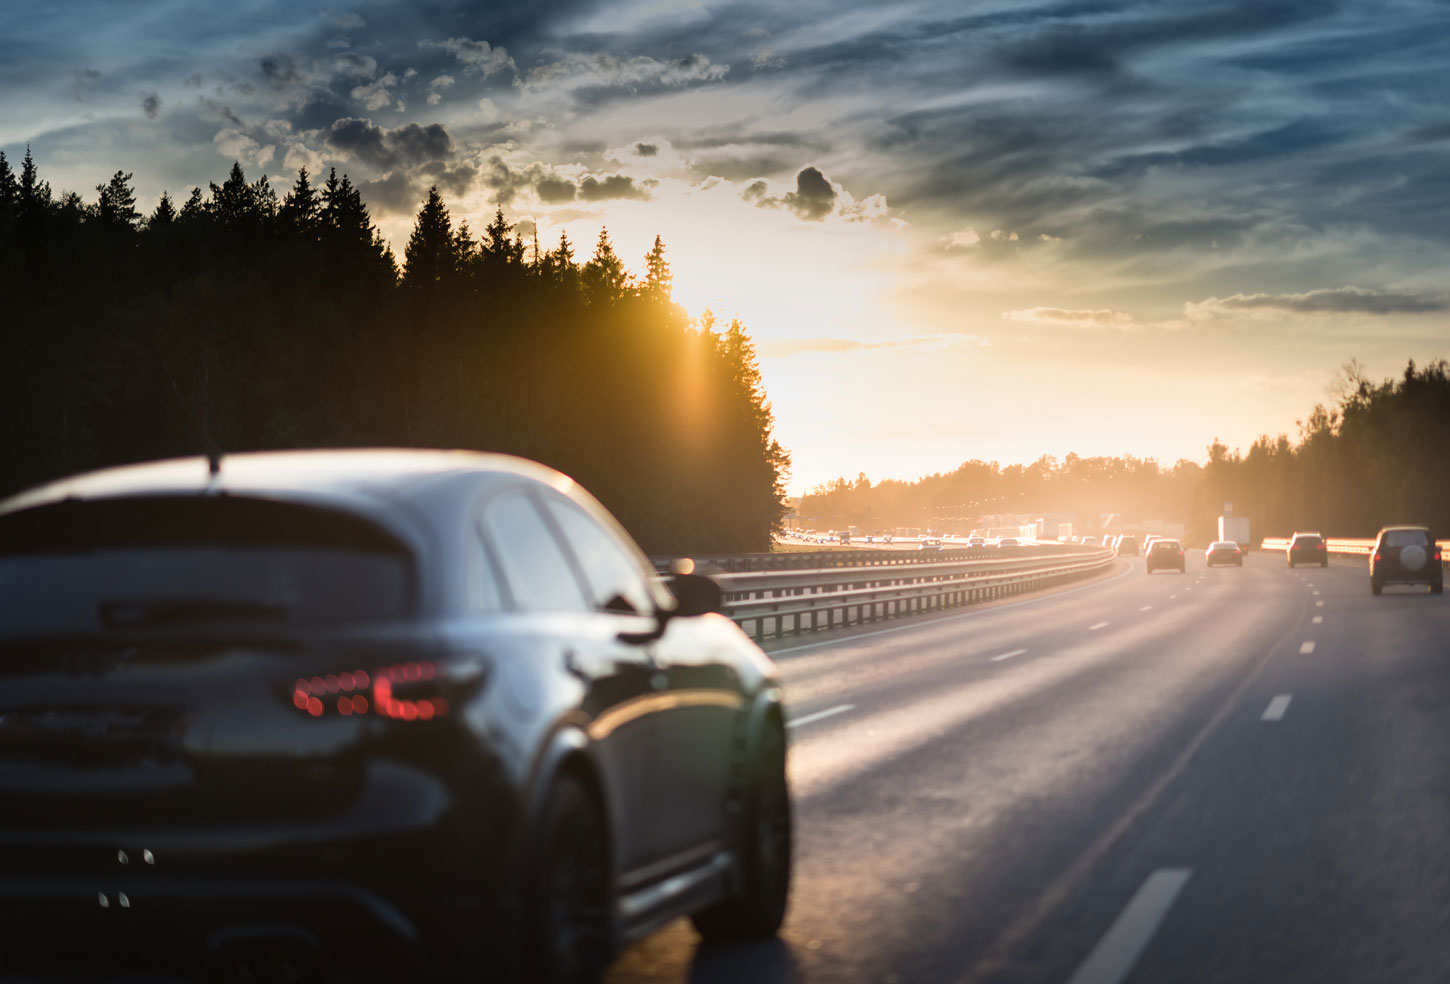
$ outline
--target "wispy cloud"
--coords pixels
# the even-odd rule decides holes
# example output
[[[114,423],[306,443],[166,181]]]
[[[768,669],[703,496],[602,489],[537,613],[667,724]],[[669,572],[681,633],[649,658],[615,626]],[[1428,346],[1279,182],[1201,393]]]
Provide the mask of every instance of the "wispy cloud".
[[[1375,290],[1349,286],[1298,293],[1276,294],[1260,293],[1248,294],[1240,293],[1221,298],[1212,297],[1185,305],[1185,314],[1191,321],[1259,314],[1266,314],[1274,316],[1355,314],[1380,316],[1430,313],[1450,310],[1450,301],[1443,296],[1415,292]]]

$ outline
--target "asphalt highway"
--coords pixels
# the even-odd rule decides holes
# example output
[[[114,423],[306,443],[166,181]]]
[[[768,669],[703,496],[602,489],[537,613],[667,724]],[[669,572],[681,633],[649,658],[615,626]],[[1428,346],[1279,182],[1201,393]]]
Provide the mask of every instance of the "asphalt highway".
[[[1374,599],[1362,560],[1335,559],[1328,568],[1286,569],[1282,554],[1252,554],[1244,568],[1204,569],[1202,552],[1190,552],[1187,573],[1144,574],[1142,558],[1123,559],[1110,577],[1023,601],[866,627],[825,639],[807,636],[774,645],[789,699],[798,856],[791,912],[778,942],[706,947],[683,919],[625,951],[608,976],[611,982],[1065,982],[1069,984],[1250,981],[1450,981],[1450,605],[1424,588],[1390,588]]]

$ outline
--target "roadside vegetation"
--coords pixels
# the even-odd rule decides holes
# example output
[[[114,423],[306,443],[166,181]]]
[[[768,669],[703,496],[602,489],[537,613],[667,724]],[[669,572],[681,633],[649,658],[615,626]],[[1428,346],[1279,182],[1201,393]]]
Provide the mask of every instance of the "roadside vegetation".
[[[1395,522],[1428,523],[1443,537],[1450,526],[1450,365],[1440,359],[1420,368],[1411,360],[1399,378],[1373,382],[1354,361],[1345,366],[1332,385],[1333,405],[1316,405],[1299,426],[1298,438],[1261,436],[1245,451],[1231,450],[1216,439],[1209,445],[1205,465],[1182,459],[1171,466],[1135,457],[1043,457],[1027,466],[970,460],[951,472],[930,475],[914,482],[837,479],[812,489],[799,504],[800,524],[822,529],[948,528],[954,522],[975,526],[985,517],[1051,512],[1068,513],[1078,518],[1077,533],[1098,533],[1093,523],[1109,513],[1185,523],[1188,540],[1201,544],[1216,536],[1216,520],[1227,501],[1237,515],[1250,517],[1254,539],[1306,529],[1344,537],[1370,537],[1383,525]]]

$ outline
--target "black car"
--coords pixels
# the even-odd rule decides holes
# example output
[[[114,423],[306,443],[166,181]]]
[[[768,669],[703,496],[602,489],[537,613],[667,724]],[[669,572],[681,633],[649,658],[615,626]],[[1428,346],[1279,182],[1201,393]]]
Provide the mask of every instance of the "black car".
[[[1117,554],[1121,556],[1137,556],[1139,553],[1139,548],[1136,536],[1130,534],[1126,534],[1119,537],[1116,542],[1115,547]]]
[[[1287,567],[1292,568],[1302,563],[1309,563],[1324,567],[1328,566],[1327,544],[1319,533],[1305,532],[1295,532],[1286,550]]]
[[[1383,528],[1378,534],[1369,562],[1370,583],[1373,595],[1380,595],[1386,584],[1428,584],[1432,594],[1443,594],[1444,571],[1442,564],[1442,552],[1428,528],[1420,526],[1394,526]]]
[[[1186,563],[1185,554],[1180,541],[1175,539],[1159,538],[1153,541],[1145,556],[1146,573],[1151,574],[1156,570],[1175,570],[1186,574]]]
[[[1205,552],[1205,567],[1211,567],[1225,565],[1243,567],[1243,551],[1235,541],[1213,541]]]
[[[708,937],[771,936],[784,917],[792,861],[783,704],[773,664],[726,616],[714,581],[684,574],[665,585],[608,513],[566,476],[521,459],[449,451],[290,452],[170,461],[91,473],[0,502],[0,975],[37,968],[85,981],[161,975],[187,980],[597,980],[617,946],[684,914]]]

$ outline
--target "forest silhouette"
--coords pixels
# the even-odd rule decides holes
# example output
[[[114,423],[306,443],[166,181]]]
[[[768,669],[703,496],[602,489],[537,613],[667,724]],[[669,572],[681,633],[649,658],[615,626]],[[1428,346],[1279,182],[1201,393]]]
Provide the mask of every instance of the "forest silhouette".
[[[453,219],[435,187],[418,213],[401,271],[351,180],[332,171],[318,187],[304,168],[280,198],[264,176],[250,183],[238,163],[220,185],[194,189],[179,206],[165,193],[149,216],[139,212],[130,174],[117,171],[89,203],[73,192],[54,194],[27,151],[18,173],[0,153],[0,286],[6,304],[0,346],[0,495],[86,469],[171,456],[284,448],[380,446],[468,448],[522,455],[558,468],[592,491],[652,553],[766,550],[783,512],[788,455],[772,437],[773,422],[750,337],[739,321],[722,326],[708,312],[695,323],[670,297],[670,270],[658,236],[636,284],[602,229],[590,260],[580,262],[566,235],[549,249],[523,237],[499,210],[479,236]]]
[[[419,209],[400,269],[354,184],[334,170],[319,187],[304,168],[280,198],[264,176],[250,183],[238,163],[220,185],[194,189],[179,206],[166,194],[148,216],[138,211],[131,175],[117,170],[89,203],[73,192],[54,194],[27,151],[18,173],[0,152],[0,286],[5,302],[0,346],[0,495],[89,468],[176,455],[327,446],[453,447],[506,452],[539,460],[571,475],[600,498],[650,551],[662,554],[767,550],[784,513],[788,454],[777,442],[751,339],[741,323],[718,324],[708,312],[694,323],[672,298],[664,244],[657,238],[635,283],[603,229],[584,263],[565,235],[548,250],[497,213],[479,235],[453,219],[435,187]],[[1450,520],[1450,367],[1440,359],[1376,384],[1352,361],[1333,384],[1336,399],[1300,421],[1298,438],[1262,436],[1244,453],[1212,440],[1204,464],[1123,457],[1051,458],[1009,467],[975,460],[914,482],[837,479],[804,496],[797,515],[822,527],[943,527],[946,520],[1039,512],[1073,512],[1083,533],[1106,513],[1184,522],[1191,540],[1206,542],[1225,501],[1253,520],[1255,538],[1313,528],[1335,536],[1368,536],[1389,521],[1428,522],[1443,536]]]

